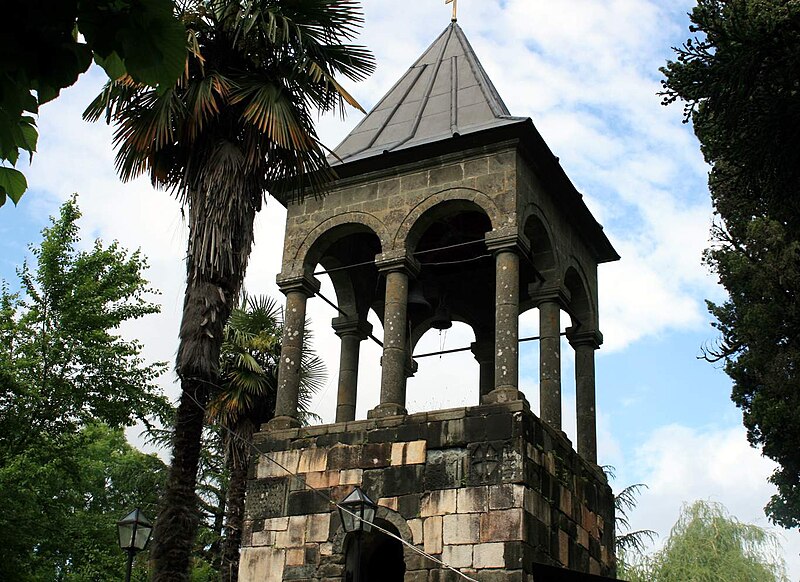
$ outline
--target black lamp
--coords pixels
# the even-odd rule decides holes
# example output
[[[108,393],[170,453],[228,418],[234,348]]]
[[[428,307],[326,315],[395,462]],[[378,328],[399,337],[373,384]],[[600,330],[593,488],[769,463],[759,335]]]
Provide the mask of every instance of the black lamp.
[[[339,503],[339,510],[344,530],[349,533],[360,531],[370,532],[375,516],[377,506],[367,495],[362,489],[356,487],[343,501]]]
[[[119,544],[121,548],[128,553],[128,559],[126,575],[126,582],[130,582],[133,560],[136,553],[145,549],[150,539],[153,528],[152,524],[144,515],[138,507],[117,523],[118,537]]]

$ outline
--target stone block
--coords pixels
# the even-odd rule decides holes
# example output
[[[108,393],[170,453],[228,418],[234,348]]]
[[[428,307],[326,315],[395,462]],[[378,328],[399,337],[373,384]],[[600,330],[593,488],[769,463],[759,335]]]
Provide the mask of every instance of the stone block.
[[[307,516],[307,526],[305,538],[307,542],[324,542],[328,541],[330,533],[331,513],[320,513]]]
[[[501,568],[505,567],[504,550],[506,546],[502,543],[480,543],[473,546],[473,566],[476,568]]]
[[[286,508],[286,513],[290,516],[296,516],[317,513],[324,513],[330,511],[331,507],[325,496],[329,494],[329,490],[325,489],[316,491],[306,489],[289,493]],[[331,496],[331,498],[337,499],[340,497]]]
[[[515,509],[492,511],[485,513],[480,516],[480,542],[486,542],[511,541],[524,539],[523,532],[523,510],[520,508]]]
[[[411,519],[420,516],[421,498],[421,494],[415,493],[398,497],[398,512],[406,519]]]
[[[328,449],[327,470],[347,470],[356,468],[360,465],[361,457],[361,446],[355,445],[347,445],[342,444],[333,446]]]
[[[423,535],[423,519],[412,519],[407,521],[410,530],[412,535],[412,542],[415,546],[423,543],[424,536]]]
[[[274,478],[270,479],[259,479],[248,482],[247,501],[245,508],[245,519],[251,520],[277,517],[286,515],[287,491],[288,493],[287,480],[282,478]]]
[[[307,523],[307,516],[304,515],[290,516],[288,528],[284,531],[276,532],[275,543],[275,548],[294,548],[301,547],[305,544]]]
[[[433,516],[425,519],[423,525],[424,551],[429,554],[441,554],[443,547],[443,520],[442,516]]]
[[[527,487],[524,492],[523,507],[525,510],[537,519],[549,526],[551,522],[551,509],[549,503],[547,503],[540,493]]]
[[[263,520],[263,530],[278,531],[284,531],[288,528],[289,522],[289,517],[277,517]]]
[[[308,487],[315,489],[321,489],[333,487],[339,485],[340,483],[339,479],[340,475],[339,471],[330,471],[310,472],[305,475],[305,482]]]
[[[421,464],[426,462],[426,441],[422,440],[409,442],[393,443],[391,453],[391,466],[401,465]]]
[[[483,512],[487,511],[488,500],[487,487],[470,487],[457,490],[457,513],[470,513]]]
[[[339,485],[349,485],[356,486],[361,485],[363,476],[363,469],[350,469],[348,470],[341,470],[339,473]]]
[[[285,451],[277,451],[260,455],[256,471],[256,478],[261,479],[275,477],[285,477],[290,474],[297,472],[300,456],[300,451],[296,450],[287,450]]]
[[[370,469],[386,467],[390,466],[391,460],[392,443],[370,443],[363,446],[361,452],[361,456],[359,466],[364,469]]]
[[[378,500],[377,505],[380,506],[385,507],[393,511],[397,511],[398,505],[398,497],[383,497]]]
[[[573,507],[572,502],[572,495],[569,489],[565,487],[561,489],[560,496],[559,507],[562,512],[568,516],[572,515],[572,511]]]
[[[465,449],[455,448],[441,450],[427,450],[427,462],[425,466],[425,490],[429,491],[439,489],[454,488],[463,486],[467,470],[467,453]]]
[[[298,473],[302,473],[321,472],[326,470],[327,466],[327,456],[328,450],[324,448],[308,448],[300,450],[300,458],[297,470]]]
[[[248,545],[256,547],[261,546],[272,546],[275,544],[276,536],[276,532],[268,530],[261,530],[263,531],[253,532],[250,538],[250,543],[246,545]]]
[[[480,514],[452,514],[443,516],[443,542],[448,545],[455,544],[474,544],[480,542]]]
[[[311,582],[316,572],[316,565],[310,564],[304,564],[306,565],[292,566],[286,566],[284,570],[283,577],[283,581]]]
[[[429,492],[422,495],[420,509],[420,516],[424,518],[436,515],[454,514],[457,510],[457,489],[444,489]]]
[[[430,170],[429,175],[430,185],[432,186],[461,181],[464,177],[464,171],[461,164],[453,164]]]
[[[558,559],[561,564],[566,568],[569,564],[569,537],[567,533],[562,530],[558,530]]]
[[[423,570],[406,571],[404,575],[403,582],[428,582],[428,569],[421,569]]]
[[[281,549],[269,547],[261,547],[257,548],[245,547],[241,549],[238,578],[240,582],[282,582],[285,563],[285,551]]]
[[[473,566],[473,545],[448,545],[443,547],[442,556],[442,561],[449,566],[456,568],[468,568]]]
[[[305,564],[305,548],[291,548],[286,550],[286,557],[285,566],[296,566]]]
[[[489,509],[494,510],[524,507],[524,493],[525,489],[524,485],[518,484],[513,484],[503,483],[505,484],[496,485],[489,487]]]

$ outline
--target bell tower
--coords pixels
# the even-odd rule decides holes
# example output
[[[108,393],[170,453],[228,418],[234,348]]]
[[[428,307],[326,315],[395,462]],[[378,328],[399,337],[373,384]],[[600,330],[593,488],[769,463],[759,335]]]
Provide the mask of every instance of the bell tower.
[[[454,20],[334,152],[331,161],[338,176],[325,198],[289,204],[280,288],[286,295],[285,324],[275,418],[257,435],[258,458],[248,488],[240,580],[372,580],[382,552],[393,552],[392,579],[420,582],[465,579],[516,581],[577,579],[577,573],[614,577],[614,498],[597,463],[594,354],[602,342],[597,309],[597,266],[620,258],[529,118],[512,117],[460,28]],[[416,370],[412,349],[428,329],[448,327],[453,320],[469,324],[476,336],[471,348],[479,365],[479,391],[472,407],[407,414],[406,381]],[[321,268],[332,278],[339,315],[332,322],[341,344],[336,423],[303,428],[296,418],[306,303],[320,291],[314,272]],[[536,307],[539,314],[540,415],[533,414],[519,387],[519,315]],[[377,502],[376,528],[365,538],[372,566],[354,554],[354,534],[345,532],[335,505],[358,486]],[[382,342],[380,402],[364,419],[355,419],[360,344],[370,337]],[[561,323],[575,358],[576,385],[577,449],[561,430]],[[382,338],[375,338],[366,317],[372,309],[383,324]]]

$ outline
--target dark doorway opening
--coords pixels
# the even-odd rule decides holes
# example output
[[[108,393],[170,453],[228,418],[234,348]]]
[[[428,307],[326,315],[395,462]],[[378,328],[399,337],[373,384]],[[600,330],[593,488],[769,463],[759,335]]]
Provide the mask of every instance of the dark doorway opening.
[[[380,531],[374,529],[369,532],[358,532],[349,534],[345,541],[346,563],[344,582],[403,582],[405,571],[404,553],[402,544],[397,540],[392,538]],[[384,520],[376,519],[375,524],[399,537],[399,532],[392,524]]]

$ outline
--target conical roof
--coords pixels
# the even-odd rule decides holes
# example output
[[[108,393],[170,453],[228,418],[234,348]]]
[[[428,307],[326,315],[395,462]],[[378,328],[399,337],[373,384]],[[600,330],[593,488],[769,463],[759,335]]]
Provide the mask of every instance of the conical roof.
[[[336,165],[443,140],[525,120],[512,116],[484,70],[462,30],[456,22],[452,22],[405,74],[334,151],[329,160],[332,165]]]

